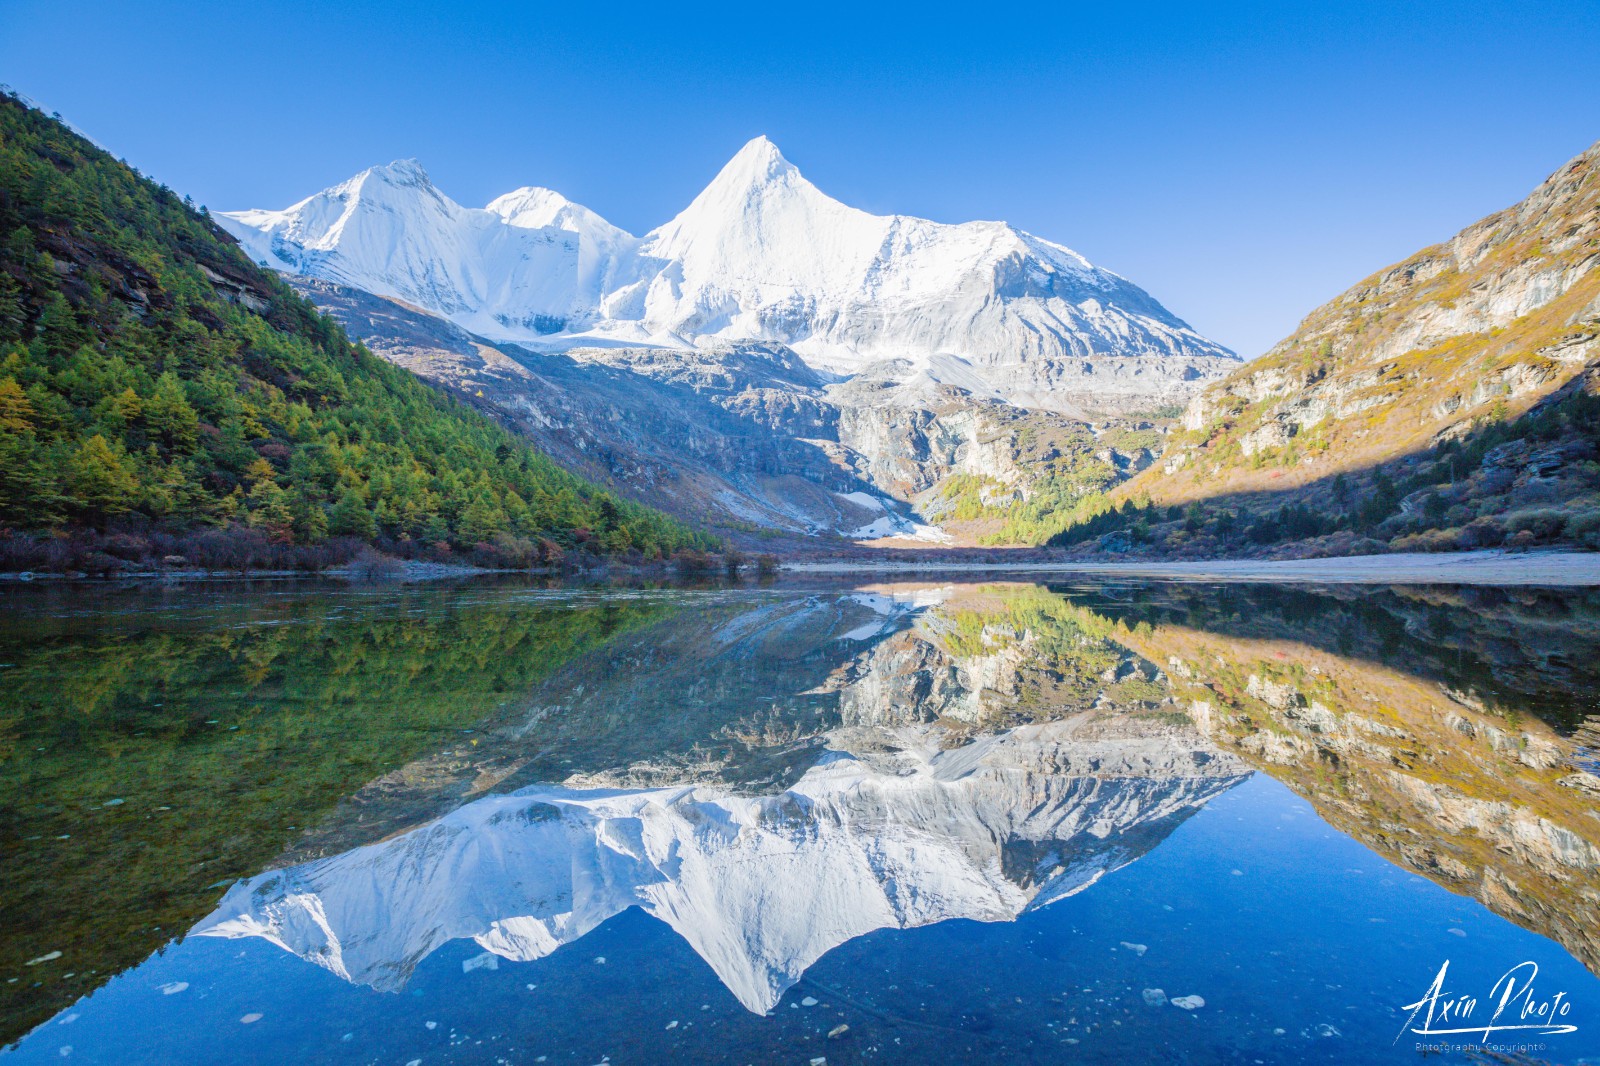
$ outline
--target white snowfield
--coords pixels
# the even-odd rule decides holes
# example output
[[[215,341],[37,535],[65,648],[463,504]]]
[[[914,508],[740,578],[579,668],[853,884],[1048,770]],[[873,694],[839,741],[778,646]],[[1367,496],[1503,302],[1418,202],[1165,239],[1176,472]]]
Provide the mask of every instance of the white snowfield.
[[[908,370],[1027,406],[1068,408],[1064,393],[1171,398],[1238,365],[1233,353],[1199,335],[1137,286],[1066,248],[995,221],[948,225],[906,216],[878,216],[846,206],[818,191],[765,137],[748,142],[680,215],[640,238],[550,190],[531,186],[497,198],[484,211],[460,207],[433,186],[415,160],[372,169],[281,211],[224,212],[215,216],[255,258],[285,272],[319,277],[417,305],[489,338],[547,350],[599,345],[686,347],[753,341],[787,344],[815,367],[844,375],[887,360],[903,360]]]
[[[218,937],[261,937],[352,982],[390,991],[402,987],[420,960],[451,939],[472,938],[487,951],[510,960],[536,960],[577,939],[628,907],[639,906],[681,935],[749,1011],[768,1012],[816,959],[838,945],[876,929],[914,927],[955,918],[998,922],[1076,892],[1142,855],[1191,811],[1245,778],[1243,764],[1163,737],[1102,742],[1073,736],[1071,723],[1052,723],[993,736],[952,751],[940,751],[937,730],[911,726],[894,732],[905,751],[867,756],[831,751],[792,788],[775,796],[747,797],[692,786],[628,791],[539,787],[481,800],[399,838],[238,884],[193,932]]]

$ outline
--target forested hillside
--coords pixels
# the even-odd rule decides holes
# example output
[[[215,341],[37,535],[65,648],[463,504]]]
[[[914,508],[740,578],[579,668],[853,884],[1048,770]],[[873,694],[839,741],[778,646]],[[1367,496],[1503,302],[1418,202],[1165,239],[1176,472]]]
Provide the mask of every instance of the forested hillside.
[[[261,542],[292,549],[347,537],[415,555],[491,545],[522,560],[548,559],[566,549],[654,557],[682,548],[708,548],[708,540],[654,510],[623,500],[565,471],[494,422],[368,352],[266,270],[256,267],[205,213],[15,97],[0,97],[0,533],[77,532],[100,547],[133,555],[178,536]]]

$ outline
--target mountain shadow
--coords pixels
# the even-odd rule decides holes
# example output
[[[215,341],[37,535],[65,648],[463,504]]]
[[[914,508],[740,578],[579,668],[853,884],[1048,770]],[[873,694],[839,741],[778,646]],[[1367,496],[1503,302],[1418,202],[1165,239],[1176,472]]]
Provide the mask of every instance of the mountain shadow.
[[[1203,485],[1192,488],[1192,497],[1155,500],[1126,494],[1138,492],[1139,481],[1128,484],[1120,506],[1101,501],[1098,513],[1088,509],[1047,542],[1052,547],[1157,553],[1184,558],[1251,552],[1296,555],[1360,554],[1390,550],[1441,551],[1477,548],[1559,546],[1600,549],[1600,360],[1596,360],[1516,418],[1481,422],[1457,436],[1365,468],[1305,479],[1303,474],[1279,489],[1204,494]]]
[[[1600,362],[1600,143],[1558,169],[1523,200],[1360,282],[1316,310],[1270,352],[1194,396],[1158,465],[1106,498],[1090,499],[1062,517],[1056,544],[1121,532],[1102,546],[1116,548],[1151,539],[1152,526],[1167,520],[1155,538],[1165,550],[1209,551],[1341,535],[1307,550],[1334,554],[1373,549],[1373,540],[1417,550],[1556,543],[1600,547],[1600,466],[1596,462],[1596,379]]]

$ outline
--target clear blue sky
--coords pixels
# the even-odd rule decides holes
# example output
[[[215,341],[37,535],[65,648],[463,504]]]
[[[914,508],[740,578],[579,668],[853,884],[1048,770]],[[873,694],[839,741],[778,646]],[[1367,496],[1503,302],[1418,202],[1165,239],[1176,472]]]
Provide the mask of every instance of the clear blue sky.
[[[674,215],[746,139],[764,132],[824,191],[857,207],[955,221],[997,217],[1066,244],[1140,284],[1202,331],[1252,357],[1289,331],[1305,312],[1367,274],[1521,197],[1561,163],[1600,138],[1600,2],[1412,3],[976,4],[961,7],[793,4],[692,5],[298,2],[245,4],[0,0],[0,78],[160,180],[217,209],[283,206],[375,163],[416,156],[451,197],[474,207],[520,184],[547,184],[638,233]]]

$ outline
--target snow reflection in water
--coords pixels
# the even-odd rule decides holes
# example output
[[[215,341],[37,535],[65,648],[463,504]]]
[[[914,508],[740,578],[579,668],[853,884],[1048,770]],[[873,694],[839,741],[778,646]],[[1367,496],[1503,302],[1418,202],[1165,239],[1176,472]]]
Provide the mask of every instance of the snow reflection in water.
[[[416,964],[449,939],[470,937],[494,955],[519,962],[541,958],[633,905],[662,920],[687,941],[748,1010],[764,1013],[825,953],[852,938],[883,928],[909,928],[956,918],[998,922],[1078,892],[1140,856],[1209,799],[1243,780],[1247,768],[1232,756],[1213,756],[1167,734],[1116,740],[1080,737],[1073,722],[1025,727],[941,751],[937,728],[881,731],[871,752],[830,751],[791,788],[775,796],[746,797],[695,787],[624,790],[525,789],[513,796],[485,798],[397,839],[254,879],[236,886],[195,932],[211,937],[262,937],[345,978],[388,991],[402,987]]]

